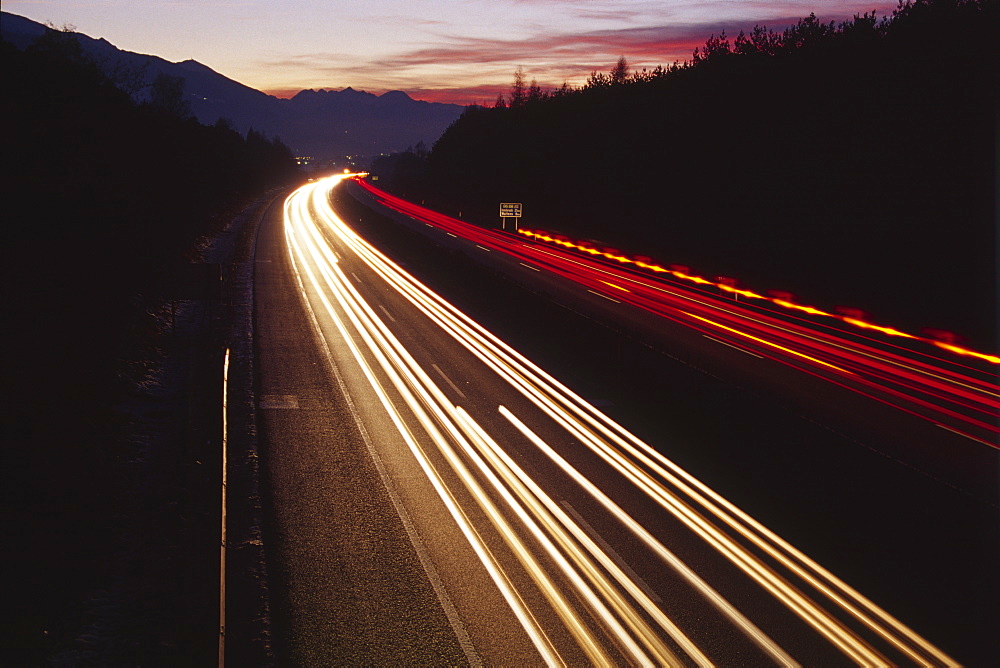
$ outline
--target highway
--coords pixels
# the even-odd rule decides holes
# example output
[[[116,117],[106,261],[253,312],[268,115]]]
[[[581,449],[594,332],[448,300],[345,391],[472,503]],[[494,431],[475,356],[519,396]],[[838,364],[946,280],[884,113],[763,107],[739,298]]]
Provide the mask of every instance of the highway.
[[[408,542],[406,586],[437,605],[415,628],[433,628],[436,658],[461,656],[470,664],[553,665],[955,665],[953,657],[665,456],[662,447],[645,442],[461,312],[351,229],[329,204],[339,178],[310,183],[287,198],[283,218],[284,241],[290,286],[317,352],[314,364],[341,396],[328,419],[343,426],[333,437],[320,427],[316,453],[336,467],[345,432],[353,430],[374,467],[347,489],[307,490],[308,460],[283,473],[296,452],[280,416],[301,400],[264,375],[261,401],[282,554],[305,553],[291,559],[286,584],[300,593],[314,585],[295,585],[297,564],[337,558],[320,543],[310,549],[296,544],[309,539],[309,528],[297,528],[296,494],[309,493],[317,506],[326,495],[341,499],[385,489],[378,522],[388,526],[398,517],[391,534]],[[898,411],[991,456],[995,452],[997,388],[959,363],[943,365],[813,327],[701,291],[692,291],[526,238],[466,225],[371,190],[370,194],[411,219],[486,253],[502,254],[541,280],[581,284],[591,299],[636,307],[648,315],[668,319],[747,361],[766,359]],[[314,645],[344,646],[335,629],[304,630],[316,610],[289,614],[302,621],[289,634],[300,658],[324,656]],[[385,619],[384,634],[398,639],[373,655],[384,661],[401,647],[422,642],[411,633],[395,634]],[[334,508],[309,507],[333,533],[344,520]],[[360,645],[380,642],[378,627]]]

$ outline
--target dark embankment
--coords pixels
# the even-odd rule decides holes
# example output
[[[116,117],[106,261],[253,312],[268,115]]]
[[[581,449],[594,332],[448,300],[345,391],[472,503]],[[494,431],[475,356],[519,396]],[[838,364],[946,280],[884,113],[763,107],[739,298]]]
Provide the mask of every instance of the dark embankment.
[[[172,665],[212,662],[214,655],[212,610],[203,607],[217,568],[216,475],[200,469],[214,446],[221,367],[216,330],[219,266],[199,265],[198,242],[218,232],[236,211],[266,188],[294,176],[294,163],[280,142],[201,125],[186,116],[178,81],[158,80],[150,104],[138,106],[83,57],[74,39],[54,30],[23,52],[0,42],[5,88],[2,104],[2,294],[3,480],[0,484],[0,516],[4,531],[4,604],[9,617],[0,641],[2,665]]]

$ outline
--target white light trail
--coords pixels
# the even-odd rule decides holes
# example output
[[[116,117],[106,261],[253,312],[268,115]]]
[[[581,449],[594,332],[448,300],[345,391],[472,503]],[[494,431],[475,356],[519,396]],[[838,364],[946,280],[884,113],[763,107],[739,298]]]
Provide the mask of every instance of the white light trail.
[[[458,497],[471,497],[592,664],[614,663],[594,631],[594,624],[633,662],[644,665],[683,665],[671,642],[697,665],[711,665],[710,659],[614,561],[464,408],[454,406],[342,272],[327,236],[350,249],[369,269],[568,433],[701,538],[849,658],[861,665],[889,665],[889,660],[823,605],[838,607],[893,648],[920,664],[955,664],[947,655],[644,443],[490,334],[373,248],[338,218],[329,205],[329,191],[339,181],[330,179],[305,186],[286,200],[286,234],[303,295],[317,302],[347,344],[400,434],[545,662],[554,666],[564,662],[524,591],[520,591],[467,512]],[[798,665],[791,656],[560,455],[512,412],[500,405],[499,411],[532,444],[665,562],[748,639],[780,665]],[[821,604],[789,583],[789,576],[805,581],[825,603]],[[458,387],[435,365],[437,372],[453,389]],[[774,561],[785,574],[766,564],[761,554]],[[432,463],[443,460],[450,470],[446,473]],[[576,597],[566,597],[563,587],[573,588]],[[550,573],[542,561],[555,565]],[[456,477],[463,489],[453,488]]]
[[[428,479],[519,621],[548,666],[565,665],[504,572],[422,449],[417,439],[407,426],[376,373],[353,338],[345,323],[322,290],[315,291],[325,308],[325,312],[332,320],[360,366],[390,418],[418,462]],[[300,189],[286,200],[286,236],[293,254],[294,266],[303,295],[306,291],[306,281],[313,286],[318,285],[318,279],[310,265],[310,260],[329,259],[327,245],[314,243],[308,247],[311,257],[307,256],[299,236],[314,237],[315,230],[309,223],[307,194]],[[336,276],[330,271],[331,265],[322,268],[328,286],[336,286]],[[294,207],[300,215],[289,216],[288,211]],[[441,437],[435,428],[431,433],[431,437]],[[358,318],[356,313],[348,313],[354,319]],[[339,287],[336,292],[341,295],[344,291]]]

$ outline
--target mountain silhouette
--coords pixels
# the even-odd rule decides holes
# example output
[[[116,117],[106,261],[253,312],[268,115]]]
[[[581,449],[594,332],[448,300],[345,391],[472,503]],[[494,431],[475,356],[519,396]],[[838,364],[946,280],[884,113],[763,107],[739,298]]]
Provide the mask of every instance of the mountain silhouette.
[[[432,144],[463,111],[463,106],[415,100],[401,90],[377,95],[348,87],[341,90],[303,90],[290,99],[277,98],[230,79],[193,59],[174,63],[159,57],[121,50],[103,39],[95,39],[81,33],[73,33],[86,55],[98,63],[105,72],[139,101],[147,100],[150,83],[160,74],[183,78],[185,95],[192,113],[199,122],[210,126],[223,118],[236,130],[244,134],[251,128],[272,137],[278,137],[298,155],[308,155],[320,160],[347,155],[370,156],[404,150],[419,143]],[[0,34],[4,40],[24,50],[50,28],[19,15],[0,11]]]

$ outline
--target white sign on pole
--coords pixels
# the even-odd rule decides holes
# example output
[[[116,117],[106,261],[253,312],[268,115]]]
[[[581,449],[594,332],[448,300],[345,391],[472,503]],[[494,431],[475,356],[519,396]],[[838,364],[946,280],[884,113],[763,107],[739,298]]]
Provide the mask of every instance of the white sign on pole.
[[[500,203],[500,218],[506,218],[510,217],[519,218],[522,216],[522,203]]]

